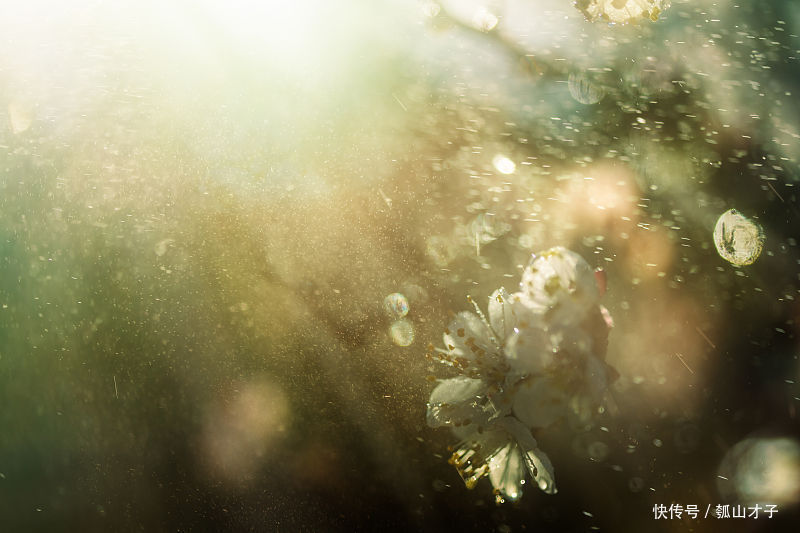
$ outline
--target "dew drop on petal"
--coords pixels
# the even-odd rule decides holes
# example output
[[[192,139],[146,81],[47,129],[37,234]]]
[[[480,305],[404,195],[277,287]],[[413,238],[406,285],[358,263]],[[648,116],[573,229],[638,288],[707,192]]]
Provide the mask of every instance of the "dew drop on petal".
[[[396,321],[390,326],[389,331],[390,336],[393,342],[399,346],[408,346],[412,344],[414,340],[414,329],[412,323],[406,319],[401,319]]]
[[[765,240],[765,235],[761,226],[755,222],[747,218],[734,209],[730,209],[721,215],[717,221],[714,231],[714,240],[717,251],[722,258],[734,265],[739,266],[750,265],[757,260],[762,250]]]
[[[516,170],[516,164],[510,159],[504,155],[500,154],[494,156],[492,163],[495,169],[499,172],[506,175],[511,174]]]
[[[407,299],[402,293],[392,293],[385,297],[384,302],[384,309],[391,318],[398,319],[405,317],[409,311],[409,304]]]

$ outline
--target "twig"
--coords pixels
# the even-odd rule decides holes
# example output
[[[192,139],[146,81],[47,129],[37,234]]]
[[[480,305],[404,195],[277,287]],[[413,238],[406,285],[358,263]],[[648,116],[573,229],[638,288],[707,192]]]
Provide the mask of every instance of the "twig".
[[[440,10],[436,17],[441,19],[463,30],[489,39],[498,45],[511,55],[516,58],[518,63],[531,67],[526,70],[531,74],[536,74],[539,76],[562,79],[567,74],[566,70],[555,65],[540,58],[534,60],[534,55],[522,46],[510,40],[499,31],[500,23],[489,31],[483,31],[452,15],[442,5]]]

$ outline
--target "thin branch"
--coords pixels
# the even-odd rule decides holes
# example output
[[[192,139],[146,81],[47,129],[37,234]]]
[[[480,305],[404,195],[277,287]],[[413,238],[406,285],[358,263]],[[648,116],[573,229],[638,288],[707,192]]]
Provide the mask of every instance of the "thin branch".
[[[442,21],[474,35],[478,35],[491,41],[501,48],[509,55],[516,59],[517,63],[522,66],[528,74],[555,79],[562,79],[568,74],[565,69],[541,58],[537,58],[527,49],[502,34],[500,30],[500,23],[489,31],[484,31],[449,13],[444,6],[440,6],[440,10],[435,17]]]

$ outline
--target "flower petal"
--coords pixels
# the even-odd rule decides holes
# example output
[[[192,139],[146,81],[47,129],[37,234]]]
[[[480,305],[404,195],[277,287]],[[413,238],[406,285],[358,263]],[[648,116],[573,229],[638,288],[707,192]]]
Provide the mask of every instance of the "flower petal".
[[[586,386],[586,391],[596,402],[600,402],[608,387],[607,365],[595,357],[590,356],[586,358],[585,374]]]
[[[501,344],[512,334],[518,323],[518,316],[514,309],[520,306],[514,304],[517,298],[509,293],[502,287],[492,294],[489,299],[488,310],[490,324],[494,332]]]
[[[533,323],[523,322],[509,338],[506,347],[506,356],[509,366],[520,375],[531,374],[540,374],[546,371],[553,361],[554,353],[554,348],[550,341],[550,335],[537,320]]]
[[[505,446],[509,443],[508,433],[499,428],[477,432],[472,433],[457,446],[449,461],[457,470],[468,489],[474,488],[478,480],[490,471],[489,461]]]
[[[551,462],[546,454],[540,449],[534,446],[533,448],[525,450],[523,454],[527,468],[540,489],[547,494],[555,494],[557,490],[554,479],[554,470]]]
[[[505,417],[498,423],[507,430],[510,435],[514,438],[519,447],[526,466],[539,487],[543,492],[554,495],[557,491],[554,479],[554,470],[548,456],[538,448],[537,442],[531,434],[530,430],[523,425],[520,421],[513,417]]]
[[[569,404],[569,397],[565,391],[555,385],[552,379],[541,377],[534,377],[520,381],[514,399],[513,412],[526,427],[537,428],[548,427],[561,419],[566,415]]]
[[[583,329],[579,327],[572,327],[568,328],[560,327],[554,327],[549,330],[550,335],[550,339],[554,346],[554,350],[568,354],[564,356],[572,360],[577,361],[594,355],[594,347],[593,338]]]
[[[445,346],[444,353],[440,354],[440,358],[468,376],[488,378],[499,370],[499,366],[503,363],[502,358],[499,354],[501,350],[487,323],[477,315],[471,312],[462,312],[457,315],[445,331],[443,338]]]
[[[488,349],[493,345],[491,333],[484,322],[474,313],[468,311],[464,311],[457,314],[453,321],[450,323],[443,337],[446,347],[458,354],[468,354],[473,351],[471,347],[473,343],[484,349]]]
[[[591,309],[581,324],[580,329],[592,338],[592,354],[602,360],[605,358],[608,345],[608,339],[610,330],[613,325],[613,320],[605,307],[598,305]]]
[[[427,413],[427,422],[430,427],[453,426],[469,425],[474,422],[484,424],[493,413],[493,409],[486,396],[487,386],[483,380],[464,377],[456,377],[441,381],[433,391],[428,402]]]
[[[562,247],[555,247],[533,257],[528,266],[524,269],[521,282],[523,301],[532,309],[542,313],[553,324],[570,326],[580,322],[591,307],[596,304],[599,297],[598,289],[593,270],[579,255]]]
[[[489,478],[495,490],[497,503],[502,503],[506,501],[517,501],[522,495],[522,487],[525,479],[526,467],[519,448],[515,442],[510,441],[489,460]]]

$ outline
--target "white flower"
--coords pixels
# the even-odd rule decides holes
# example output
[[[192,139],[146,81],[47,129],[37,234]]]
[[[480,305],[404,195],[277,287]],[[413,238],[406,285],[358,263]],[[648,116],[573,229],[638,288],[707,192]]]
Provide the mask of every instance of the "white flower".
[[[569,327],[580,323],[592,307],[596,305],[600,297],[593,269],[577,254],[562,247],[555,247],[532,257],[522,274],[520,298],[525,306],[543,315],[550,325]]]
[[[593,271],[580,256],[563,248],[553,248],[533,258],[522,274],[521,292],[510,294],[501,287],[489,299],[488,320],[475,303],[475,311],[457,314],[443,335],[444,348],[429,347],[429,357],[455,369],[459,375],[439,382],[431,394],[427,411],[427,424],[432,427],[449,426],[461,440],[450,460],[469,489],[482,477],[488,474],[499,502],[519,499],[527,472],[547,494],[555,492],[552,464],[531,435],[531,428],[545,428],[570,416],[586,423],[602,399],[613,372],[604,362],[610,318],[597,302],[600,296]]]
[[[522,488],[525,483],[526,473],[530,475],[540,489],[550,495],[556,492],[552,465],[546,454],[539,449],[536,441],[527,428],[514,417],[504,417],[499,419],[486,429],[480,430],[473,425],[465,429],[466,437],[455,448],[449,462],[454,465],[468,488],[473,488],[481,477],[488,475],[494,489],[498,503],[518,500],[522,495]]]
[[[567,328],[562,325],[549,327],[546,332],[548,352],[541,350],[534,352],[522,350],[522,355],[510,360],[517,371],[529,368],[530,372],[515,381],[513,412],[523,422],[531,428],[545,428],[565,418],[574,418],[580,422],[586,422],[591,416],[593,408],[600,403],[610,381],[609,376],[617,373],[604,362],[609,325],[605,320],[600,307],[596,306],[579,325]],[[513,338],[509,345],[509,352],[519,351]]]
[[[468,488],[473,488],[481,477],[488,475],[495,490],[497,501],[513,501],[520,498],[527,471],[542,490],[548,493],[556,492],[552,466],[546,455],[539,449],[529,430],[518,420],[510,415],[514,406],[514,386],[507,377],[519,375],[512,371],[508,362],[506,340],[513,337],[516,349],[515,354],[521,353],[527,337],[520,337],[520,332],[531,332],[538,342],[542,338],[534,333],[542,330],[520,319],[520,315],[537,324],[539,319],[526,308],[519,305],[517,299],[501,288],[493,293],[489,301],[488,321],[476,304],[476,312],[460,312],[447,328],[443,337],[445,347],[429,355],[456,369],[462,375],[440,381],[431,394],[428,404],[427,422],[430,427],[450,426],[463,439],[449,460],[456,468]],[[543,371],[546,363],[539,365]]]
[[[529,428],[545,428],[567,417],[571,417],[580,422],[585,423],[591,417],[594,407],[601,402],[608,383],[606,365],[593,356],[577,359],[570,358],[570,362],[565,362],[544,375],[530,376],[517,382],[513,407],[513,414]]]
[[[657,20],[661,12],[669,6],[669,0],[575,0],[574,4],[591,21],[602,19],[612,23],[625,23],[642,19]]]
[[[461,376],[441,381],[431,394],[428,405],[427,416],[427,422],[429,426],[434,428],[444,426],[460,427],[475,424],[482,428],[498,415],[498,411],[489,398],[489,386],[484,380]]]
[[[537,375],[544,374],[552,367],[557,347],[552,343],[553,338],[547,327],[537,315],[529,312],[529,320],[521,321],[508,340],[506,346],[506,357],[509,365],[514,372],[512,379],[532,374]]]
[[[459,312],[443,334],[444,350],[431,347],[428,356],[456,369],[462,376],[441,381],[431,395],[428,405],[427,421],[431,427],[450,425],[456,427],[474,422],[483,424],[511,411],[511,400],[505,393],[506,378],[510,370],[505,353],[506,334],[517,330],[517,318],[510,301],[512,297],[502,288],[494,292],[490,298],[488,321],[476,305],[476,312]]]

